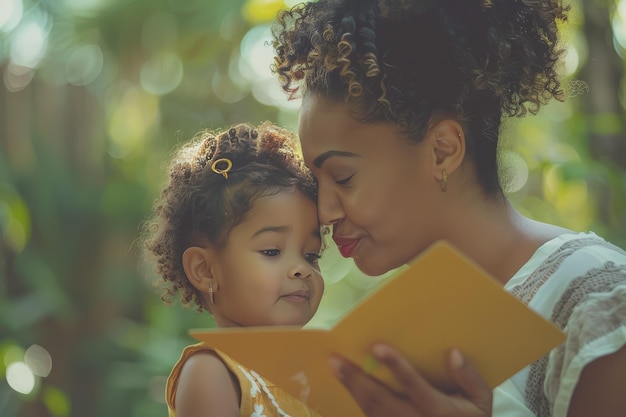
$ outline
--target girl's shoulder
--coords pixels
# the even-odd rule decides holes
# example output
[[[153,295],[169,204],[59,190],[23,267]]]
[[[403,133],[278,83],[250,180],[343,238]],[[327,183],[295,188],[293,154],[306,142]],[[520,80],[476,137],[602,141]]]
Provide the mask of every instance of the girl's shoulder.
[[[196,410],[203,410],[202,415],[231,415],[254,416],[261,413],[268,417],[284,417],[288,416],[311,417],[320,417],[302,402],[250,369],[237,362],[228,355],[203,343],[186,347],[168,378],[166,396],[170,417],[176,417],[176,407],[192,407]],[[212,414],[207,412],[208,408],[214,410]]]
[[[216,415],[238,415],[241,391],[238,379],[233,373],[227,363],[217,351],[203,344],[190,345],[182,351],[181,356],[174,366],[167,381],[166,390],[166,400],[171,415],[186,415],[191,414],[196,415],[194,410],[203,410],[203,414]]]

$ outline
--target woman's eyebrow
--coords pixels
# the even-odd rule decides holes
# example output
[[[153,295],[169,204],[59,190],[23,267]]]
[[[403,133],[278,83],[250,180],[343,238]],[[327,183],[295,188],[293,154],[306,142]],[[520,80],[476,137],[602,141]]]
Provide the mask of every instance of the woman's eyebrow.
[[[313,161],[313,165],[320,169],[326,160],[332,157],[361,157],[355,153],[344,151],[338,151],[332,150],[324,152],[316,157]]]

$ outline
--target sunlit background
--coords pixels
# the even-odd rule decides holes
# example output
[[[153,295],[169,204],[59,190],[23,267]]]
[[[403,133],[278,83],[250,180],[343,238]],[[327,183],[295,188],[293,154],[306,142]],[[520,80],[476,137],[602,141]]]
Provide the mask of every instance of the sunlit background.
[[[0,331],[0,417],[134,416],[166,415],[163,397],[165,379],[183,347],[193,341],[187,335],[188,328],[213,326],[210,318],[176,304],[165,306],[153,286],[155,276],[142,263],[136,243],[138,231],[165,176],[161,166],[173,148],[202,128],[219,128],[238,122],[271,120],[295,131],[299,101],[288,102],[271,71],[270,25],[278,9],[293,6],[297,1],[267,0],[0,0]],[[503,127],[502,176],[507,194],[523,214],[580,231],[590,230],[626,248],[626,164],[624,55],[626,51],[626,0],[604,2],[576,1],[566,32],[568,101],[547,106],[540,115],[510,122]],[[328,289],[313,326],[333,324],[349,307],[390,276],[367,279],[330,248],[321,262]]]

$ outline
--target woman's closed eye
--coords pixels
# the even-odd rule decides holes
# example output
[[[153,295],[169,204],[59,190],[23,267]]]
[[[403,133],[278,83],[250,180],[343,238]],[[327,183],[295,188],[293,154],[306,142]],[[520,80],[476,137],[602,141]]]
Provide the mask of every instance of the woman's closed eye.
[[[353,174],[349,176],[342,179],[335,180],[335,183],[339,185],[348,185],[353,177],[355,175]]]

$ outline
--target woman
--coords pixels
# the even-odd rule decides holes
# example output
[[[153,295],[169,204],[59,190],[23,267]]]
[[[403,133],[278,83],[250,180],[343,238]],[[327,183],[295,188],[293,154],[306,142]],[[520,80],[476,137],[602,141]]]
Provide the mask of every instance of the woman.
[[[351,257],[364,273],[376,275],[408,263],[436,240],[445,239],[472,258],[524,302],[568,332],[567,342],[498,387],[493,394],[475,370],[456,350],[449,357],[450,372],[459,384],[459,393],[443,393],[430,386],[392,346],[374,346],[374,354],[392,370],[405,387],[405,394],[398,394],[370,378],[355,365],[340,358],[331,358],[337,375],[368,416],[553,416],[626,415],[626,277],[626,253],[591,233],[579,233],[523,217],[506,199],[498,182],[497,149],[501,119],[536,112],[551,99],[564,99],[557,71],[561,54],[557,26],[566,19],[567,7],[559,0],[319,0],[282,13],[274,30],[275,68],[285,91],[303,98],[299,134],[305,161],[318,180],[318,211],[321,222],[333,226],[333,237],[344,257]]]

